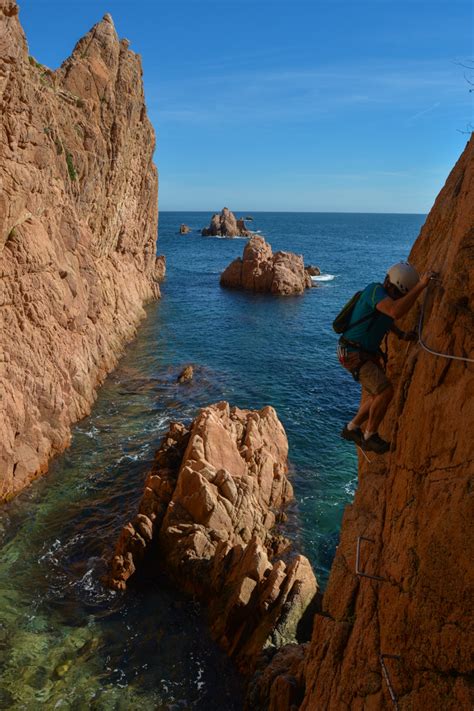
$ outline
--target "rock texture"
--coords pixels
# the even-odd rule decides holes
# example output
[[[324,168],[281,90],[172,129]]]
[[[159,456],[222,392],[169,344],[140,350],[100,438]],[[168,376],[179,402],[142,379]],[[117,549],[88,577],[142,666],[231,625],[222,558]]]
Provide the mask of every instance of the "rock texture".
[[[275,555],[288,547],[288,541],[273,532],[277,514],[292,496],[292,488],[286,476],[288,446],[285,432],[273,409],[268,407],[256,413],[231,407],[226,403],[220,403],[203,409],[190,428],[174,423],[165,437],[145,484],[145,489],[137,517],[124,527],[111,563],[107,583],[117,589],[124,589],[130,577],[137,573],[166,571],[180,587],[202,599],[208,607],[212,633],[243,671],[249,671],[264,648],[278,646],[294,640],[304,632],[305,622],[316,602],[317,583],[308,560],[300,555],[275,560]]]
[[[474,455],[472,434],[474,430],[474,364],[437,357],[412,344],[402,348],[390,343],[390,373],[398,388],[381,433],[392,441],[392,451],[385,456],[359,461],[359,486],[353,503],[345,512],[340,541],[323,601],[324,616],[316,615],[311,644],[300,669],[289,673],[300,686],[301,710],[350,711],[395,708],[382,667],[383,661],[399,711],[434,709],[449,711],[473,709],[474,623],[473,617],[474,585],[474,539],[472,533],[474,489]],[[435,203],[409,257],[418,270],[439,270],[441,285],[431,287],[426,300],[422,338],[432,350],[474,359],[474,141],[472,137]],[[281,684],[286,671],[280,669],[265,686],[268,711],[292,708],[273,692],[273,684]],[[356,546],[359,535],[372,540],[361,542],[361,570],[383,578],[383,582],[355,575]],[[408,315],[402,327],[411,328],[416,324],[416,316]]]
[[[201,234],[204,236],[250,237],[253,233],[247,229],[243,219],[237,219],[234,214],[229,209],[225,207],[220,214],[214,214],[208,228],[203,228]]]
[[[49,458],[69,444],[71,423],[88,414],[98,385],[115,365],[122,346],[134,335],[137,323],[144,317],[143,303],[159,296],[159,282],[164,274],[164,261],[156,256],[157,216],[157,172],[152,160],[155,138],[145,110],[140,57],[129,50],[127,40],[119,40],[109,14],[78,42],[70,58],[54,73],[30,57],[14,0],[0,0],[0,102],[1,110],[0,155],[0,499],[10,496],[47,468]]]
[[[274,254],[270,245],[260,236],[253,236],[246,245],[243,252],[243,257],[235,260],[225,269],[221,276],[220,282],[222,286],[230,288],[237,288],[282,295],[302,294],[308,288],[312,288],[312,281],[310,275],[305,270],[302,256],[280,251]]]

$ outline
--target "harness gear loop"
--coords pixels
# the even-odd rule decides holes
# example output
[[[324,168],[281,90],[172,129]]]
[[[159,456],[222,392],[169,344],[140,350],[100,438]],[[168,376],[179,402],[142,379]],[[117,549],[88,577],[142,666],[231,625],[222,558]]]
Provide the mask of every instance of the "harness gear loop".
[[[380,349],[376,352],[372,353],[364,350],[359,343],[352,341],[341,336],[338,343],[337,352],[338,360],[345,369],[349,371],[356,382],[358,382],[360,370],[365,363],[371,361],[380,366],[382,361],[382,367],[385,373],[387,360],[387,353],[382,352]],[[349,347],[353,349],[349,351]]]

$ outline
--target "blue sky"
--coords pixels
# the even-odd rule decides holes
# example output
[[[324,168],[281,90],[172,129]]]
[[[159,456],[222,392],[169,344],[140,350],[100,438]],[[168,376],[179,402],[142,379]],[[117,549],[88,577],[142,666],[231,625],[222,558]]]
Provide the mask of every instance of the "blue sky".
[[[119,35],[131,41],[130,48],[142,55],[147,106],[157,134],[156,160],[160,175],[160,208],[164,210],[219,210],[225,205],[240,211],[274,210],[372,212],[427,212],[469,137],[460,133],[473,119],[472,98],[458,62],[473,57],[473,4],[464,0],[192,0],[67,0],[22,0],[20,16],[33,56],[54,69],[69,55],[76,41],[106,12],[111,12]]]

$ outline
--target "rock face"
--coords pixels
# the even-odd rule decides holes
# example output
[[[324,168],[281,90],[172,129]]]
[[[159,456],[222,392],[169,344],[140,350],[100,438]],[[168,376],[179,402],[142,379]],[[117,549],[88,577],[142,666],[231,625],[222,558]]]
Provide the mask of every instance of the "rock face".
[[[70,58],[54,73],[29,56],[26,41],[18,19],[18,8],[15,0],[0,0],[0,104],[1,108],[0,165],[0,498],[10,496],[47,468],[49,458],[68,445],[71,424],[89,412],[98,385],[116,363],[122,346],[133,337],[138,322],[144,317],[143,303],[159,296],[159,282],[164,276],[164,260],[156,258],[157,214],[157,172],[152,160],[155,139],[145,108],[140,57],[129,50],[127,40],[120,41],[108,14],[77,44]]]
[[[201,234],[204,236],[217,236],[238,237],[236,236],[250,237],[253,233],[247,229],[243,219],[237,219],[234,214],[229,209],[225,207],[220,214],[214,214],[208,228],[203,228]]]
[[[313,635],[304,663],[290,675],[300,683],[301,711],[323,710],[394,709],[382,662],[400,711],[473,709],[474,702],[472,680],[474,649],[473,597],[474,593],[472,517],[473,501],[474,364],[432,355],[414,344],[401,348],[391,343],[390,375],[398,388],[381,434],[392,441],[392,451],[383,457],[372,457],[371,464],[361,459],[359,467],[359,484],[354,502],[345,512],[340,541],[323,601],[324,616],[315,616]],[[435,203],[409,257],[418,270],[439,270],[441,284],[429,288],[424,309],[423,339],[431,350],[474,359],[474,144],[472,137]],[[290,709],[271,690],[288,671],[281,671],[265,682],[266,707],[271,711]],[[371,540],[361,541],[360,570],[383,578],[382,582],[355,574],[356,546],[360,535]],[[403,329],[415,326],[417,316],[407,315]]]
[[[174,423],[165,437],[145,484],[145,489],[137,517],[124,527],[111,563],[107,583],[117,589],[124,589],[133,573],[166,571],[180,587],[202,599],[208,607],[212,634],[245,672],[250,670],[264,648],[285,644],[298,636],[316,600],[317,583],[308,560],[299,554],[285,561],[273,556],[287,546],[289,542],[272,532],[279,511],[292,496],[292,488],[286,476],[288,446],[285,432],[273,409],[268,407],[258,412],[230,408],[227,403],[220,403],[203,409],[189,429]]]
[[[243,252],[243,257],[235,260],[225,269],[221,276],[220,282],[222,286],[230,288],[237,288],[282,295],[302,294],[307,288],[311,288],[312,282],[310,275],[305,271],[304,263],[302,257],[293,253],[279,252],[273,254],[271,246],[260,236],[253,236],[246,245]]]

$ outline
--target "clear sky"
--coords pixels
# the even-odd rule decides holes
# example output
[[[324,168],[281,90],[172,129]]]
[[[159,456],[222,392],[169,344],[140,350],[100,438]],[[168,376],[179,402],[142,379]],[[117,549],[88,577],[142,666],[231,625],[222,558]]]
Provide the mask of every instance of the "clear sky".
[[[20,15],[33,56],[54,69],[70,54],[75,42],[108,11],[112,14],[119,35],[131,41],[130,48],[142,55],[147,106],[157,134],[156,160],[160,174],[160,208],[164,210],[219,210],[225,205],[238,211],[267,210],[375,212],[427,212],[469,137],[461,133],[472,120],[472,98],[459,63],[473,57],[473,3],[469,0],[144,0],[20,0]]]

